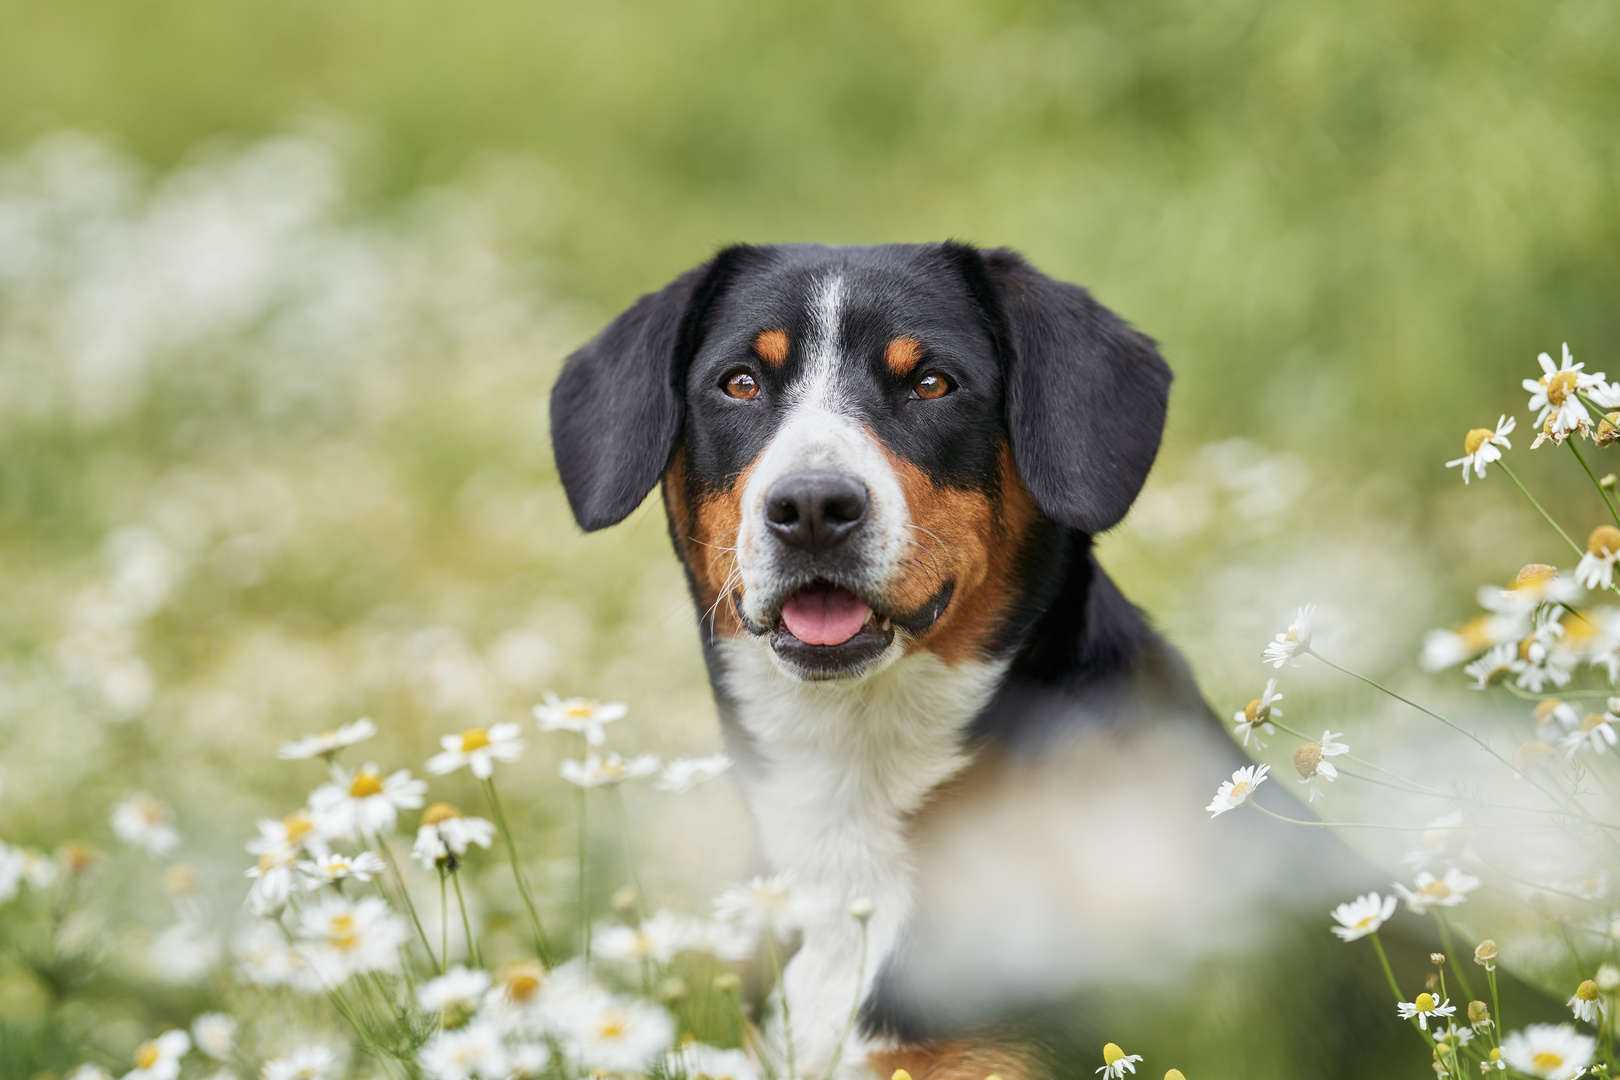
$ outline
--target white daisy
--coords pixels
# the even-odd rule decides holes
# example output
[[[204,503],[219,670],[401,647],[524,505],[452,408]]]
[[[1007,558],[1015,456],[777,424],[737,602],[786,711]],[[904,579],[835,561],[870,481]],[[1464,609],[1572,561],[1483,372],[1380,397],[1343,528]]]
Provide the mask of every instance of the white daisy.
[[[188,1033],[180,1029],[175,1029],[166,1032],[154,1039],[140,1044],[134,1055],[135,1068],[124,1075],[123,1080],[176,1080],[180,1071],[182,1058],[191,1049],[191,1039]]]
[[[584,788],[614,785],[653,774],[658,770],[659,760],[656,755],[644,754],[627,760],[616,753],[610,753],[604,757],[590,752],[583,760],[567,759],[560,763],[559,772],[563,779]]]
[[[1270,766],[1262,764],[1242,767],[1234,772],[1231,780],[1222,782],[1210,804],[1205,808],[1213,817],[1242,805],[1267,778]]]
[[[1575,993],[1566,1003],[1572,1010],[1575,1018],[1584,1022],[1601,1026],[1600,1018],[1606,1014],[1606,1004],[1595,981],[1589,979],[1581,982]]]
[[[1574,572],[1575,578],[1589,590],[1609,589],[1612,585],[1615,563],[1620,557],[1620,529],[1612,525],[1600,525],[1590,533],[1586,551],[1582,556]]]
[[[465,766],[469,766],[473,775],[480,780],[492,777],[494,761],[512,762],[521,758],[526,743],[520,736],[520,726],[514,723],[499,723],[487,727],[470,727],[457,734],[441,736],[442,752],[430,758],[426,764],[427,771],[434,775],[443,775]]]
[[[149,974],[160,981],[180,985],[196,982],[206,976],[219,962],[222,944],[206,925],[184,920],[159,932],[146,948],[146,968]]]
[[[321,832],[329,837],[352,839],[371,836],[393,829],[400,810],[421,808],[428,785],[425,781],[413,779],[409,770],[401,769],[384,778],[375,764],[368,764],[352,774],[336,764],[332,768],[332,781],[314,791],[309,798],[309,809]]]
[[[1537,725],[1538,733],[1546,741],[1550,742],[1564,733],[1581,726],[1581,717],[1578,711],[1569,703],[1557,698],[1547,698],[1537,703],[1532,712],[1532,717]],[[1616,703],[1616,699],[1611,699],[1611,711]]]
[[[496,831],[492,822],[481,818],[464,816],[451,803],[433,803],[424,813],[411,854],[425,869],[432,870],[438,863],[463,856],[470,846],[474,845],[487,849],[491,847]]]
[[[1427,871],[1418,872],[1414,879],[1415,889],[1410,889],[1398,882],[1393,884],[1393,888],[1411,911],[1419,915],[1426,914],[1430,907],[1454,907],[1466,901],[1468,893],[1479,887],[1481,880],[1455,867],[1450,867],[1440,879]]]
[[[303,875],[309,890],[351,879],[364,883],[385,871],[383,860],[375,853],[367,851],[352,856],[332,853],[316,860],[308,860],[298,864],[298,869]]]
[[[1285,632],[1276,635],[1275,640],[1266,646],[1262,657],[1263,663],[1270,663],[1279,670],[1285,663],[1302,651],[1308,650],[1311,632],[1311,622],[1315,609],[1314,605],[1306,605],[1298,610],[1298,615]]]
[[[1590,1064],[1597,1043],[1593,1038],[1580,1033],[1569,1024],[1533,1024],[1506,1037],[1501,1044],[1502,1055],[1509,1067],[1542,1080],[1573,1080]]]
[[[587,994],[566,1013],[561,1034],[561,1041],[568,1054],[583,1070],[616,1073],[638,1073],[644,1071],[649,1061],[667,1051],[674,1040],[675,1028],[669,1016],[663,1009],[636,999],[597,992]]]
[[[1569,603],[1579,599],[1582,590],[1578,582],[1561,576],[1556,567],[1548,564],[1532,564],[1521,566],[1510,586],[1504,589],[1489,585],[1481,585],[1476,594],[1479,604],[1488,611],[1511,618],[1527,616],[1543,605],[1551,603]],[[1502,634],[1499,640],[1508,641],[1521,636],[1521,631],[1513,630]]]
[[[598,927],[593,936],[593,950],[604,959],[620,961],[650,961],[668,964],[677,952],[685,948],[695,935],[694,921],[665,910],[661,910],[634,927],[618,924],[606,924]]]
[[[194,1018],[191,1029],[197,1049],[208,1056],[221,1061],[229,1060],[235,1049],[235,1036],[238,1025],[236,1020],[224,1013],[205,1013]]]
[[[1545,435],[1560,441],[1570,433],[1587,429],[1591,422],[1589,413],[1579,398],[1578,392],[1596,389],[1604,384],[1604,373],[1588,374],[1583,371],[1584,364],[1574,363],[1568,344],[1563,343],[1562,366],[1556,365],[1547,353],[1540,353],[1537,359],[1544,373],[1538,380],[1524,379],[1522,385],[1532,395],[1526,408],[1537,412],[1536,426],[1543,429]]]
[[[1417,1018],[1421,1029],[1426,1030],[1429,1019],[1452,1017],[1455,1013],[1457,1007],[1450,1005],[1448,998],[1443,1002],[1438,1001],[1432,994],[1426,992],[1418,994],[1414,1002],[1397,1002],[1399,1018],[1407,1020]]]
[[[347,747],[373,737],[377,732],[377,725],[369,718],[363,717],[351,723],[343,725],[335,730],[306,735],[294,741],[283,744],[278,751],[278,757],[289,760],[309,759],[318,756],[330,756]]]
[[[460,1029],[440,1031],[418,1050],[418,1060],[424,1072],[434,1080],[504,1080],[511,1071],[505,1047],[499,1031],[488,1022],[476,1022]]]
[[[1589,713],[1581,719],[1579,730],[1571,732],[1560,739],[1559,744],[1565,751],[1567,758],[1572,758],[1582,747],[1589,747],[1592,751],[1602,753],[1620,741],[1613,724],[1620,718],[1614,715],[1616,699],[1610,699],[1610,711],[1603,713]]]
[[[1345,942],[1356,940],[1378,930],[1393,914],[1397,903],[1396,896],[1381,897],[1378,893],[1372,892],[1358,897],[1353,901],[1341,904],[1330,913],[1340,925],[1331,927],[1332,932]]]
[[[579,698],[560,699],[555,693],[547,691],[545,703],[533,707],[533,714],[543,732],[568,731],[584,735],[590,746],[601,746],[605,739],[604,725],[622,718],[627,714],[627,706],[621,703],[601,703],[594,700]]]
[[[1323,797],[1318,782],[1321,778],[1331,782],[1338,777],[1337,768],[1325,758],[1348,753],[1348,745],[1336,741],[1342,735],[1324,731],[1323,739],[1304,744],[1296,750],[1293,759],[1301,778],[1299,782],[1308,785],[1309,793],[1308,801],[1315,802]]]
[[[257,823],[259,837],[247,843],[246,849],[249,853],[261,856],[269,855],[277,863],[295,860],[306,849],[314,856],[325,852],[321,836],[312,817],[301,809],[281,819],[260,819]]]
[[[248,925],[236,937],[233,948],[237,961],[237,971],[249,982],[264,987],[287,986],[315,993],[323,988],[303,952],[287,942],[282,932],[269,922],[256,922]]]
[[[1469,474],[1471,467],[1479,478],[1483,478],[1488,464],[1501,459],[1503,449],[1511,449],[1511,443],[1507,437],[1515,429],[1516,419],[1501,415],[1494,431],[1490,429],[1472,429],[1465,435],[1465,456],[1446,463],[1446,468],[1462,465],[1462,475],[1465,485],[1469,482]]]
[[[329,983],[336,984],[352,975],[375,971],[393,971],[398,965],[398,949],[409,937],[405,919],[391,912],[383,899],[369,895],[354,901],[338,894],[328,894],[317,903],[302,910],[300,918],[300,936],[310,943],[310,960]]]
[[[292,1053],[265,1061],[262,1072],[262,1080],[327,1080],[336,1075],[338,1062],[336,1052],[331,1048],[322,1044],[295,1049]]]
[[[545,969],[538,961],[528,960],[509,964],[501,970],[485,997],[482,1015],[487,1016],[504,1034],[541,1035],[549,1033],[551,1016],[548,1006],[553,995],[547,992],[551,981]],[[562,970],[562,981],[567,981],[577,968],[565,964]]]
[[[1516,619],[1493,614],[1483,614],[1469,620],[1454,629],[1437,628],[1426,633],[1420,660],[1423,670],[1431,672],[1440,671],[1478,656],[1491,647],[1515,640],[1522,635],[1521,623]]]
[[[248,909],[258,916],[267,918],[277,916],[286,907],[296,882],[295,865],[291,860],[279,861],[271,853],[260,857],[259,863],[245,871],[245,876],[253,880],[245,902]]]
[[[112,829],[119,838],[130,845],[142,848],[152,855],[162,857],[173,851],[180,843],[180,835],[172,824],[172,813],[166,804],[144,793],[136,793],[115,806],[111,818]]]
[[[682,947],[686,950],[713,956],[719,959],[730,961],[739,961],[751,958],[758,945],[757,934],[732,922],[717,920],[694,920],[690,927],[690,936]]]
[[[521,1042],[507,1045],[508,1066],[512,1080],[535,1080],[545,1074],[551,1061],[551,1050],[544,1042]]]
[[[66,1080],[113,1080],[110,1073],[98,1066],[90,1063],[83,1063],[70,1070],[66,1075]]]
[[[756,877],[750,882],[725,890],[714,901],[716,919],[754,937],[768,929],[778,940],[784,940],[803,924],[807,917],[813,913],[814,906],[795,889],[792,876],[787,873]]]
[[[1234,734],[1241,736],[1243,746],[1248,747],[1252,734],[1256,748],[1265,749],[1266,745],[1256,732],[1257,728],[1269,735],[1276,733],[1270,718],[1284,716],[1282,710],[1275,708],[1274,703],[1283,699],[1283,694],[1276,692],[1277,679],[1269,679],[1260,698],[1253,700],[1241,711],[1232,715],[1235,725]]]
[[[1504,680],[1513,674],[1519,658],[1519,649],[1513,644],[1502,644],[1493,647],[1483,656],[1464,667],[1463,672],[1471,679],[1470,688],[1477,690],[1483,690]]]
[[[1120,1078],[1127,1072],[1135,1074],[1135,1063],[1143,1060],[1142,1055],[1126,1055],[1116,1043],[1107,1043],[1103,1049],[1104,1066],[1094,1072],[1106,1078]]]
[[[657,790],[675,793],[684,793],[725,773],[733,764],[732,759],[724,752],[707,757],[672,760],[666,763],[654,785]]]
[[[1556,686],[1564,686],[1570,681],[1575,660],[1571,655],[1556,647],[1565,630],[1554,609],[1545,609],[1537,616],[1535,628],[1519,645],[1517,658],[1511,665],[1516,677],[1515,684],[1534,693],[1540,693],[1548,682]]]
[[[474,1013],[491,983],[489,974],[480,970],[470,970],[460,965],[452,966],[445,974],[420,985],[417,994],[419,1003],[424,1012],[468,1016]]]
[[[687,1043],[666,1057],[666,1074],[672,1076],[683,1076],[690,1080],[759,1080],[758,1071],[745,1052],[738,1049],[722,1049],[699,1043]]]

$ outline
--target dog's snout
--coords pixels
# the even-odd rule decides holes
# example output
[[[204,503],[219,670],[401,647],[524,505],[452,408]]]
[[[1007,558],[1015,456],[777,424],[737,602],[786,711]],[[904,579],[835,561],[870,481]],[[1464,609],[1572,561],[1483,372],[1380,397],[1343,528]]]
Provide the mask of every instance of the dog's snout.
[[[783,543],[815,554],[843,543],[859,528],[866,516],[869,501],[866,487],[854,478],[834,473],[804,473],[783,478],[771,486],[766,495],[765,518],[768,529]]]

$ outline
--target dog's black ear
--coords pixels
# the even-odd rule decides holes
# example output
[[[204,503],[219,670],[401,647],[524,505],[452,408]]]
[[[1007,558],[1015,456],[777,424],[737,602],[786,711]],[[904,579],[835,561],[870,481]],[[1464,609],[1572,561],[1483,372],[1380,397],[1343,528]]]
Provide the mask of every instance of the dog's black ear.
[[[679,441],[684,417],[684,385],[687,365],[700,333],[703,313],[713,298],[725,268],[735,262],[737,249],[727,249],[703,266],[687,272],[661,290],[644,295],[587,344],[569,356],[551,394],[550,411],[552,442],[558,472],[575,518],[582,528],[591,532],[620,522],[639,505],[658,481]]]
[[[1038,507],[1049,518],[1092,535],[1121,521],[1141,489],[1160,445],[1172,375],[1151,339],[1135,330],[1080,287],[1050,279],[1007,248],[980,252],[952,245],[973,289],[982,294],[1006,371],[1005,407],[1012,452],[1019,474]]]

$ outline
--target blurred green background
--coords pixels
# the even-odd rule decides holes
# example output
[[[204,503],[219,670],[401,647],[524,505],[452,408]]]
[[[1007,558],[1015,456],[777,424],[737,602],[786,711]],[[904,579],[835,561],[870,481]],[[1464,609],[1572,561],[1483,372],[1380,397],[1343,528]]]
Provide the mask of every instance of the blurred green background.
[[[717,743],[688,602],[655,505],[611,533],[582,538],[568,517],[550,463],[544,399],[560,360],[624,305],[731,241],[861,243],[958,239],[1019,248],[1050,274],[1080,282],[1161,342],[1178,375],[1164,457],[1139,510],[1103,547],[1109,565],[1190,656],[1222,716],[1259,693],[1258,648],[1307,600],[1325,605],[1323,639],[1369,669],[1410,671],[1420,631],[1470,614],[1472,586],[1557,554],[1498,477],[1467,491],[1442,468],[1471,426],[1523,410],[1518,381],[1563,340],[1594,370],[1620,368],[1620,6],[1611,2],[1025,3],[515,3],[0,1],[0,838],[45,849],[78,837],[111,854],[110,804],[139,788],[170,801],[223,924],[235,910],[253,817],[294,807],[318,776],[271,761],[278,740],[371,713],[385,728],[372,757],[419,769],[443,730],[523,713],[546,687],[631,702],[626,748],[702,753]],[[191,982],[152,992],[142,942],[163,924],[166,900],[143,858],[112,854],[102,917],[126,926],[101,976],[0,964],[0,1013],[35,1040],[0,1076],[59,1067],[86,1030],[120,1052],[157,1023],[184,1019],[215,991]],[[631,795],[647,850],[682,853],[649,870],[651,888],[702,895],[746,866],[749,832],[734,798],[719,789],[679,808]],[[1212,1075],[1293,1075],[1288,1040],[1249,1037],[1306,1021],[1205,1004],[1218,979],[1181,1002],[1179,1046]],[[517,768],[536,852],[566,898],[571,826],[543,745]],[[1548,451],[1520,466],[1580,535],[1598,506]],[[1293,693],[1353,733],[1380,708],[1310,674]],[[1117,1023],[1150,1038],[1157,1020],[1122,1002]],[[514,901],[491,873],[488,917],[496,924]],[[452,777],[435,794],[477,803]]]

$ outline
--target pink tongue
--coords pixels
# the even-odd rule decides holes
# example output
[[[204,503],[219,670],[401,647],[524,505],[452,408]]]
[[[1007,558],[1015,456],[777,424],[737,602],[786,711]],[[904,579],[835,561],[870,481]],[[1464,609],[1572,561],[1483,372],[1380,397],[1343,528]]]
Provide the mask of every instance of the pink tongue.
[[[787,600],[782,613],[783,624],[799,640],[812,645],[836,645],[847,641],[860,631],[870,616],[870,609],[854,594],[846,589],[804,589],[795,593]]]

